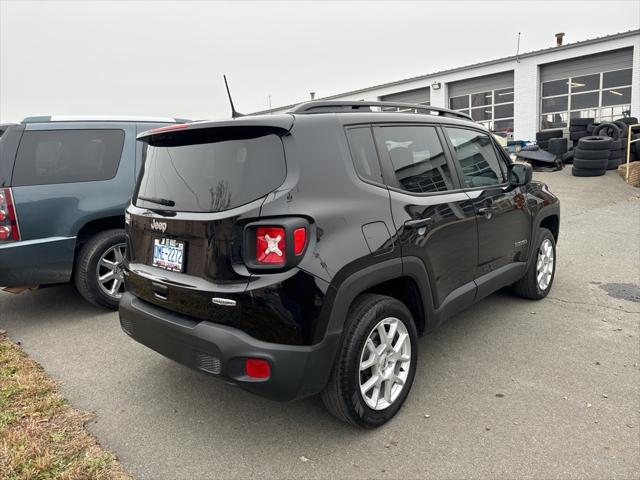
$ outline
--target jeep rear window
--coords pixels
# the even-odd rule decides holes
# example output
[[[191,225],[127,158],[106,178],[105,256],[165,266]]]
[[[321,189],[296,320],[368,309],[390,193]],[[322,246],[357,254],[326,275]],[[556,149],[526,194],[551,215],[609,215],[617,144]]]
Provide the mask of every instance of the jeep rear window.
[[[244,138],[221,137],[220,141],[182,145],[162,146],[146,145],[144,166],[138,187],[135,204],[144,208],[191,212],[218,212],[244,205],[277,189],[284,181],[286,174],[286,165],[282,141],[277,134],[265,134]]]

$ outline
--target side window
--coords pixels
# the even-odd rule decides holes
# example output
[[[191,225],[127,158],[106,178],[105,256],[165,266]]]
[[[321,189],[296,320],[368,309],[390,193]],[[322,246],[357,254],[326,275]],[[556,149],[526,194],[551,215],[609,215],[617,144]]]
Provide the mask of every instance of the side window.
[[[378,183],[382,183],[382,176],[378,157],[370,127],[361,127],[359,128],[351,128],[347,130],[347,136],[352,158],[357,172],[363,179],[372,181]]]
[[[472,130],[447,127],[445,131],[455,149],[457,160],[461,166],[466,187],[482,187],[503,184],[506,180],[506,164],[498,157],[492,142],[488,135]]]
[[[450,170],[440,141],[434,127],[426,126],[385,126],[374,129],[379,145],[386,145],[399,188],[412,193],[429,193],[446,191],[454,189]]]
[[[124,131],[116,128],[106,130],[67,130],[25,131],[20,143],[13,175],[13,185],[18,186],[69,183],[112,179],[116,175],[124,143]]]

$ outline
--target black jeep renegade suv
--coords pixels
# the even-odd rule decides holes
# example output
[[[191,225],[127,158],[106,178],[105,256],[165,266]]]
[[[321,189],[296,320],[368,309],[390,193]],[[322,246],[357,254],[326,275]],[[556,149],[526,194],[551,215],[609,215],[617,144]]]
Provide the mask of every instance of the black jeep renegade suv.
[[[377,102],[316,102],[300,105],[287,114],[244,117],[228,121],[194,123],[151,130],[138,136],[145,145],[145,161],[127,217],[126,291],[120,305],[121,326],[132,338],[179,362],[214,375],[252,392],[283,401],[321,393],[327,408],[340,419],[365,427],[380,426],[396,414],[409,393],[415,374],[419,335],[434,329],[447,318],[507,285],[524,298],[545,298],[553,283],[559,224],[559,201],[544,184],[532,181],[529,165],[513,163],[488,131],[463,114],[439,108]]]

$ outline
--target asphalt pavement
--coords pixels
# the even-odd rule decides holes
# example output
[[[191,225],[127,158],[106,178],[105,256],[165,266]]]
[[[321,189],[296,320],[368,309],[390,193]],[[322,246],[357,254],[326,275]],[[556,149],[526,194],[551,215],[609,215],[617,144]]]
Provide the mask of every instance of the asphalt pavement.
[[[106,313],[85,303],[69,285],[14,295],[0,292],[0,326],[62,384],[61,391],[75,407],[96,412],[96,419],[88,426],[102,444],[116,454],[129,472],[137,478],[425,478],[640,478],[640,191],[625,184],[614,171],[598,178],[574,178],[566,171],[534,174],[560,196],[562,209],[557,271],[552,292],[543,302],[525,301],[500,291],[452,319],[438,331],[420,340],[418,368],[412,392],[400,413],[386,426],[369,432],[353,428],[330,417],[318,397],[290,403],[277,403],[252,395],[170,361],[130,339],[120,329],[116,313]]]

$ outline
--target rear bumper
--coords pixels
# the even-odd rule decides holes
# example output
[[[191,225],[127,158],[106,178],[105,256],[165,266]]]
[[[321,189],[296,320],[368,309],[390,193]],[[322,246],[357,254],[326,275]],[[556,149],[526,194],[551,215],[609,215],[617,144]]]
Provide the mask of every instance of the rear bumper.
[[[76,237],[53,237],[41,239],[20,241],[0,245],[0,286],[5,287],[49,284],[69,282],[72,274],[76,241]]]
[[[327,383],[340,335],[326,336],[323,341],[313,346],[299,346],[271,343],[258,340],[235,328],[206,321],[201,321],[163,309],[142,300],[129,293],[124,293],[119,310],[121,326],[126,333],[137,341],[171,359],[195,369],[211,374],[250,392],[276,400],[291,400],[312,395],[321,391]],[[271,366],[271,376],[267,379],[251,379],[244,374],[244,364],[247,357],[267,359]]]

